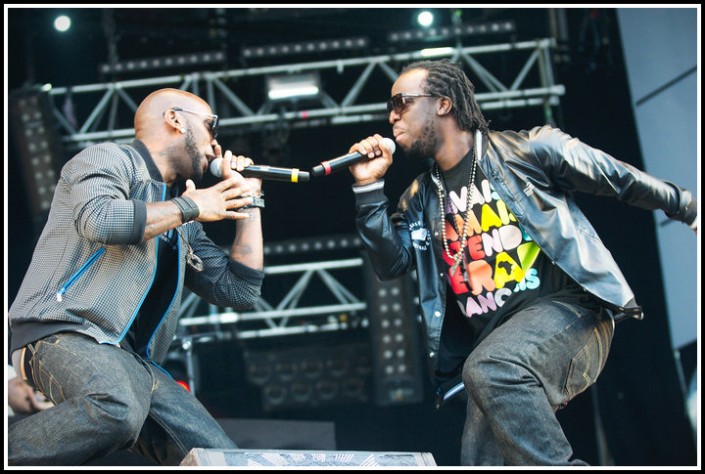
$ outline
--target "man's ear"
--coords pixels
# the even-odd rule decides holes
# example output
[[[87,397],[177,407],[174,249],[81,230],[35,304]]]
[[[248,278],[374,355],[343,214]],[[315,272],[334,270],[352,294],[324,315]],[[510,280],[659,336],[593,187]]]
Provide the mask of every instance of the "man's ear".
[[[446,97],[441,97],[437,104],[437,114],[440,116],[445,116],[452,112],[453,104],[450,98]]]
[[[186,131],[184,125],[180,120],[175,110],[169,109],[164,114],[164,118],[167,123],[168,124],[175,129],[183,133]]]

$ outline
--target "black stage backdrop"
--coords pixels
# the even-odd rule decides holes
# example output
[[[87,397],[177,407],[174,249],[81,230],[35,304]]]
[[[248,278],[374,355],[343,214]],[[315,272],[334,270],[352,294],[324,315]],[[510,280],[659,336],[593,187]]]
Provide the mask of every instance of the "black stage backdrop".
[[[613,464],[617,466],[683,466],[696,464],[696,449],[679,381],[677,364],[671,344],[662,281],[643,275],[660,275],[658,257],[651,249],[657,248],[653,214],[599,198],[579,196],[579,201],[631,283],[646,316],[643,321],[630,320],[619,324],[604,373],[593,390],[584,393],[558,414],[578,456],[593,464]],[[432,407],[430,389],[425,402],[399,407],[377,407],[371,403],[329,408],[306,409],[270,414],[262,411],[256,393],[246,390],[237,345],[212,346],[201,355],[205,362],[203,390],[199,396],[218,418],[270,418],[335,421],[338,450],[431,451],[439,465],[457,465],[464,409],[461,398],[436,412]],[[642,164],[626,78],[614,10],[603,10],[609,46],[595,48],[579,35],[585,14],[584,9],[568,9],[571,62],[556,65],[556,81],[567,86],[556,124],[570,134],[642,169]],[[314,185],[266,182],[267,206],[262,216],[266,241],[354,232],[354,212],[350,173],[342,172]],[[7,243],[6,253],[8,301],[11,305],[29,261],[38,232],[28,218],[27,196],[14,146],[10,142],[7,157],[8,192]],[[374,132],[390,136],[389,124],[372,123],[323,129],[299,130],[290,134],[286,147],[290,162],[281,165],[308,169],[322,160],[344,154],[352,143]],[[409,163],[399,150],[387,180],[387,193],[394,202],[413,177],[424,169],[422,163]],[[522,129],[541,124],[544,117],[534,111],[488,113],[493,129]],[[227,246],[233,229],[228,223],[209,226],[214,239]],[[10,90],[23,84],[23,64],[10,63]],[[209,356],[213,360],[232,360],[225,372],[207,371]],[[253,145],[249,153],[256,159],[262,150]],[[695,354],[691,351],[685,363],[695,366]],[[22,50],[21,40],[11,35],[9,40]],[[595,428],[598,421],[604,426],[604,434]],[[637,243],[632,237],[635,233],[641,236]]]

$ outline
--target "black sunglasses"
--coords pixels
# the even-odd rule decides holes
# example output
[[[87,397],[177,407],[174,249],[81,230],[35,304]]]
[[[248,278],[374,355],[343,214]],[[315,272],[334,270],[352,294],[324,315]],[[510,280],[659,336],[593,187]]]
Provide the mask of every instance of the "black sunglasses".
[[[389,115],[393,111],[398,114],[402,113],[408,103],[413,103],[413,98],[422,97],[432,97],[435,95],[429,94],[424,94],[400,93],[391,97],[387,103],[387,110]]]
[[[218,132],[218,124],[219,120],[218,115],[205,113],[184,109],[180,107],[172,107],[172,110],[178,111],[211,117],[211,122],[207,122],[208,127],[210,132],[213,139],[217,138]]]

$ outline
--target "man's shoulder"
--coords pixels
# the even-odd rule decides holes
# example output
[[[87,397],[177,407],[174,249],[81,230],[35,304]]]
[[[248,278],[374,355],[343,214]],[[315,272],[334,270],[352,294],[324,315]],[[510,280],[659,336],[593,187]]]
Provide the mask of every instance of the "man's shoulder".
[[[77,174],[82,175],[90,169],[97,170],[120,170],[120,174],[124,173],[133,174],[139,169],[145,166],[143,161],[139,152],[129,145],[110,142],[106,142],[91,145],[85,148],[68,161],[64,169],[64,173],[71,175]]]
[[[103,142],[88,146],[76,155],[77,157],[82,156],[92,157],[99,156],[109,156],[117,158],[122,158],[133,159],[134,156],[138,156],[137,151],[129,145],[110,142]]]
[[[510,138],[520,136],[528,138],[559,133],[562,133],[560,129],[548,124],[538,125],[531,128],[516,130],[491,130],[487,133],[489,138]]]
[[[111,142],[105,142],[90,146],[84,150],[90,154],[104,156],[110,156],[113,160],[122,161],[129,163],[133,166],[137,164],[144,164],[144,159],[139,149],[131,144],[123,144]]]

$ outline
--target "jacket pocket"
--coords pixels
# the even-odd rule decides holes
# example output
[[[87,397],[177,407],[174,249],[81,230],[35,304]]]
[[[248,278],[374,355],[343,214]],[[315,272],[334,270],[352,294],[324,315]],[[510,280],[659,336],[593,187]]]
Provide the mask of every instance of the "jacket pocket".
[[[56,294],[56,298],[58,302],[63,302],[63,296],[81,277],[101,255],[105,252],[105,248],[100,248],[99,250],[89,257],[89,258],[68,280],[65,284],[60,287]]]

